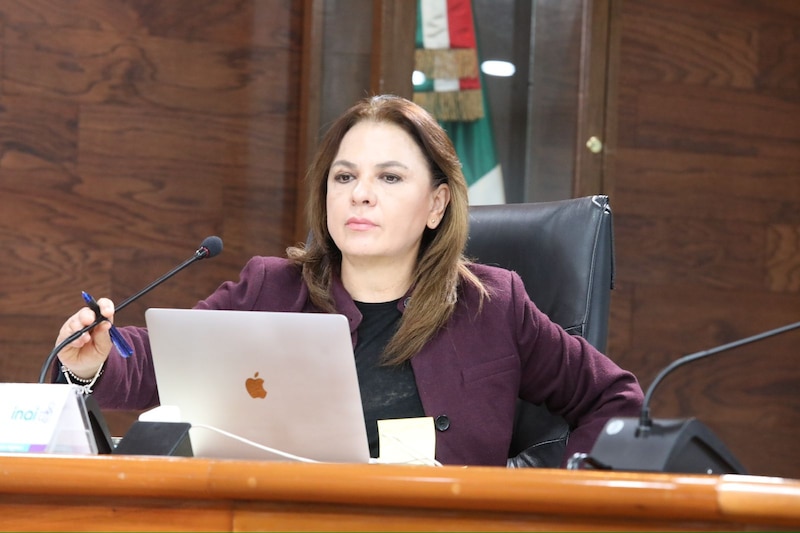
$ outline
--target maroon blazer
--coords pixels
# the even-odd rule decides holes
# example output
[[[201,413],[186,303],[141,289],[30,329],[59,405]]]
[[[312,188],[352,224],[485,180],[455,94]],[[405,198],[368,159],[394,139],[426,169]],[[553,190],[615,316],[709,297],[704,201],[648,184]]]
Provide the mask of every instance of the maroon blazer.
[[[470,267],[492,294],[478,314],[479,292],[467,283],[462,286],[456,311],[448,323],[411,361],[425,415],[433,417],[437,429],[436,458],[444,464],[483,465],[506,465],[514,418],[517,396],[534,403],[545,403],[550,410],[563,416],[573,426],[565,456],[589,451],[607,419],[616,416],[638,416],[644,396],[634,375],[622,369],[580,337],[572,336],[548,319],[529,298],[519,276],[512,271],[476,264]],[[206,299],[198,302],[195,308],[295,312],[319,312],[308,300],[308,291],[297,267],[278,257],[254,257],[244,266],[238,282],[225,282]],[[126,327],[119,329],[134,347],[135,355],[127,360],[112,352],[102,377],[93,394],[103,408],[145,409],[159,404],[147,334],[144,328]],[[354,346],[361,315],[338,277],[331,288],[337,309],[348,318]],[[413,302],[408,297],[398,304],[401,311]]]

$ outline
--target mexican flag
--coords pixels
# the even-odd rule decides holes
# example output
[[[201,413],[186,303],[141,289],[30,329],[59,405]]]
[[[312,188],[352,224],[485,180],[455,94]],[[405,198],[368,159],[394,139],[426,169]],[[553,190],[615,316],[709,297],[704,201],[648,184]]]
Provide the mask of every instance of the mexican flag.
[[[451,137],[462,165],[469,189],[469,200],[472,205],[505,203],[505,197],[501,168],[497,160],[489,111],[482,85],[471,0],[418,0],[415,69],[425,77],[415,75],[413,100],[433,114]]]

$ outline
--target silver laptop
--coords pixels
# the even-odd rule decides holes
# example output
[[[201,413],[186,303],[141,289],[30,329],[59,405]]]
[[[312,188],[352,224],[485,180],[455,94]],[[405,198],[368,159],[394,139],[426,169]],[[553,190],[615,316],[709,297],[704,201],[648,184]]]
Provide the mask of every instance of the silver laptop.
[[[369,450],[348,322],[343,315],[332,314],[170,309],[151,308],[145,311],[161,405],[178,407],[181,421],[191,423],[190,438],[194,456],[275,461],[300,460],[362,463],[369,462]]]

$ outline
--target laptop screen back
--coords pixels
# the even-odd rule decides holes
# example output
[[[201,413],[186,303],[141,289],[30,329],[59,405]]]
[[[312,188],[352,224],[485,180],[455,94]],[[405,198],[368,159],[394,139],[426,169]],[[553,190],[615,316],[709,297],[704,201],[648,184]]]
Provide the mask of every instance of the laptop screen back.
[[[161,405],[178,407],[182,421],[192,424],[190,435],[194,456],[256,460],[292,460],[238,440],[235,436],[287,454],[324,462],[369,462],[369,450],[348,322],[343,315],[332,314],[205,310],[152,308],[145,311]]]

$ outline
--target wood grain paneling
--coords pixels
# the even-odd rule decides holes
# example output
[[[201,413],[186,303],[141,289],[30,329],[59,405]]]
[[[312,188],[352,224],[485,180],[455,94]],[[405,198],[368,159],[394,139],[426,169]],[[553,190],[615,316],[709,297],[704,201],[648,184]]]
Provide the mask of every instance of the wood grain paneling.
[[[0,381],[34,381],[64,318],[78,307],[80,289],[120,301],[188,257],[204,235],[219,234],[226,242],[222,256],[192,267],[121,313],[119,323],[140,323],[146,306],[188,306],[237,273],[250,254],[279,254],[300,235],[298,176],[317,136],[334,116],[368,91],[371,69],[391,64],[391,49],[376,66],[371,57],[373,1],[315,3],[301,0],[173,0],[84,0],[78,9],[70,0],[10,0],[0,3],[0,271]],[[797,0],[612,0],[604,182],[615,212],[617,288],[613,294],[609,354],[648,385],[659,369],[679,356],[800,320],[800,8]],[[663,382],[652,408],[655,416],[698,416],[717,432],[752,473],[800,478],[800,461],[790,446],[800,439],[800,371],[795,363],[797,332],[697,363]],[[576,87],[557,76],[538,80],[537,138],[552,151],[574,151],[575,134],[559,145],[547,133],[555,117],[576,116],[576,110],[548,104],[550,96]],[[324,55],[300,85],[303,42],[321,47]],[[550,5],[563,28],[581,31],[574,15]],[[540,45],[535,59],[544,70],[560,61]],[[301,105],[311,105],[308,126],[299,149]],[[543,157],[534,164],[549,176],[566,174]],[[110,414],[117,434],[125,429],[132,413]],[[303,35],[305,8],[319,17],[304,27],[323,35]]]
[[[303,2],[287,0],[202,1],[88,0],[77,5],[68,0],[7,1],[0,4],[2,62],[0,70],[0,245],[5,251],[0,258],[0,381],[34,381],[64,319],[80,306],[80,289],[121,301],[192,255],[204,236],[218,233],[226,242],[221,257],[192,267],[121,313],[117,322],[141,324],[147,306],[188,307],[207,295],[223,281],[236,278],[245,260],[254,254],[279,254],[294,241],[297,192],[297,155]]]
[[[609,353],[618,361],[635,372],[647,387],[658,371],[677,357],[733,341],[800,320],[800,247],[800,94],[797,90],[800,79],[800,3],[790,1],[692,0],[627,0],[615,3],[618,64],[613,81],[616,98],[610,107],[617,130],[611,195],[615,216],[618,291],[614,291]],[[800,369],[796,362],[800,330],[701,360],[677,371],[661,385],[652,405],[654,417],[697,417],[713,429],[752,473],[800,478],[800,460],[793,449],[800,436]]]
[[[558,2],[539,1],[534,3],[533,11],[536,22],[529,37],[533,40],[528,98],[533,102],[526,126],[529,130],[528,163],[525,169],[525,182],[524,201],[540,201],[555,200],[572,196],[574,186],[576,147],[578,140],[578,103],[581,86],[580,66],[583,60],[582,47],[588,45],[582,42],[582,29],[588,22],[583,11],[584,1],[567,0]]]
[[[373,10],[372,45],[370,92],[374,94],[395,94],[409,99],[413,99],[413,86],[410,74],[414,69],[414,54],[417,23],[416,7],[409,9],[407,0],[382,0],[375,3]],[[384,59],[391,56],[398,58],[390,63]]]
[[[320,137],[334,119],[348,108],[358,99],[369,96],[371,74],[370,67],[373,63],[372,40],[372,23],[376,5],[380,10],[381,2],[373,0],[324,0],[324,18],[322,31],[324,43],[320,92],[324,95],[318,130]],[[346,36],[341,35],[343,28],[347,28],[345,32]],[[361,21],[357,25],[352,22]]]

